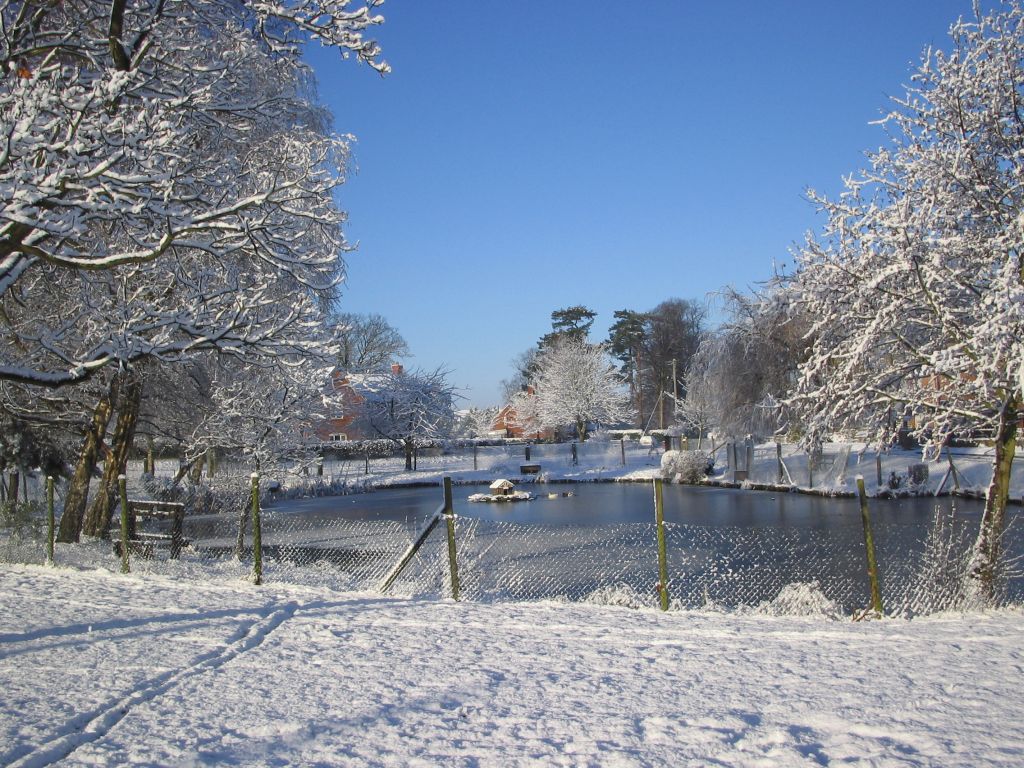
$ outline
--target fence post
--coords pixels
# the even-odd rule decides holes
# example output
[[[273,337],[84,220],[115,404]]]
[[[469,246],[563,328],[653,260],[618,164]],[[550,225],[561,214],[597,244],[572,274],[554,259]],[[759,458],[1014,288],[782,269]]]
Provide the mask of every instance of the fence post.
[[[478,447],[475,443],[473,446],[473,455],[474,471],[478,470]]]
[[[531,447],[528,443],[525,447],[524,456],[525,462],[529,462],[531,458]]]
[[[783,473],[782,452],[782,447],[780,443],[776,442],[777,476],[777,482],[780,486],[783,482],[784,477]]]
[[[127,501],[126,482],[126,476],[121,473],[118,478],[120,500],[121,542],[121,573],[130,573],[129,544],[129,520],[130,514]]]
[[[252,580],[255,585],[262,585],[262,552],[259,490],[259,473],[252,473],[251,478],[252,483],[251,500],[252,522],[253,552],[253,565]]]
[[[452,482],[450,477],[443,477],[444,515],[446,520],[448,552],[452,593],[454,601],[460,601],[460,583],[456,553],[455,530],[455,519],[452,492]]]
[[[881,455],[880,451],[876,451],[876,483],[878,487],[882,487],[882,476],[881,459]]]
[[[574,466],[578,465],[578,452],[577,445],[574,441],[571,445],[572,465]]]
[[[857,485],[861,511],[867,555],[868,572],[870,584],[872,608],[880,617],[883,613],[883,608],[879,585],[878,573],[869,512],[863,477],[857,475]]]
[[[753,453],[754,449],[753,442],[748,440],[745,445],[745,469],[748,473],[748,478],[752,475]]]
[[[667,611],[669,607],[668,576],[666,544],[664,525],[663,490],[663,480],[656,477],[654,481],[655,503],[655,511],[657,534],[659,581],[658,587],[661,610]]]
[[[369,474],[369,466],[370,460],[369,453],[368,450],[365,454],[365,465],[364,474],[367,475]]]
[[[626,466],[625,442],[625,438],[621,438],[620,442],[621,460],[622,466]]]
[[[51,476],[47,476],[46,481],[47,515],[47,546],[46,565],[54,566],[55,519],[54,512],[54,478]]]

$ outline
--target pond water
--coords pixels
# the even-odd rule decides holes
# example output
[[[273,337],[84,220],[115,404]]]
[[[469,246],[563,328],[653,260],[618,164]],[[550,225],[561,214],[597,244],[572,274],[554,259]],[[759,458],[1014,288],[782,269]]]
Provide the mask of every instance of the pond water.
[[[861,533],[860,503],[855,499],[698,486],[664,485],[665,522],[717,527],[758,527],[771,526],[831,529],[851,527]],[[652,483],[554,483],[534,486],[538,498],[528,502],[469,503],[469,495],[487,490],[478,486],[457,486],[452,490],[456,515],[485,520],[556,525],[597,526],[612,524],[655,521]],[[267,508],[291,515],[365,520],[411,521],[429,516],[443,500],[441,488],[398,488],[347,496],[289,500],[270,504]],[[968,499],[918,497],[888,500],[870,499],[872,521],[927,525],[933,518],[937,508],[947,512],[954,504],[958,517],[979,520],[984,503]]]

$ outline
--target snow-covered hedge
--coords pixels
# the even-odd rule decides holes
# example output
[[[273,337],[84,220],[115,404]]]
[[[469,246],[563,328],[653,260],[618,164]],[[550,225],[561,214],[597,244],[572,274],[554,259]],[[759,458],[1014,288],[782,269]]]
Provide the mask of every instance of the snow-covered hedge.
[[[662,477],[668,481],[675,480],[679,482],[692,484],[700,482],[711,471],[714,463],[710,453],[702,450],[686,451],[671,450],[664,453],[661,460]]]

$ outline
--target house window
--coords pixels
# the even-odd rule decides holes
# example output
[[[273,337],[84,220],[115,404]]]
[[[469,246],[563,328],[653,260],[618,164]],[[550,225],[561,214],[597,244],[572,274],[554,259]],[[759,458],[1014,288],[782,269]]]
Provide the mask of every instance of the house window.
[[[346,441],[348,436],[344,433],[331,433],[329,437],[330,441]]]

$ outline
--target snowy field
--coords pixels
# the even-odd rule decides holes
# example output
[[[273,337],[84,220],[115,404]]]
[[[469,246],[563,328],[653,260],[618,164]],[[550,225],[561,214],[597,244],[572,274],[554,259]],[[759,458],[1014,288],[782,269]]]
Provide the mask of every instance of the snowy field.
[[[411,600],[279,585],[257,588],[240,581],[217,584],[31,566],[0,566],[0,764],[21,766],[150,765],[406,765],[429,766],[605,765],[624,766],[736,765],[1013,766],[1024,764],[1024,613],[1018,610],[856,623],[815,618],[656,611],[552,603],[487,605]]]

